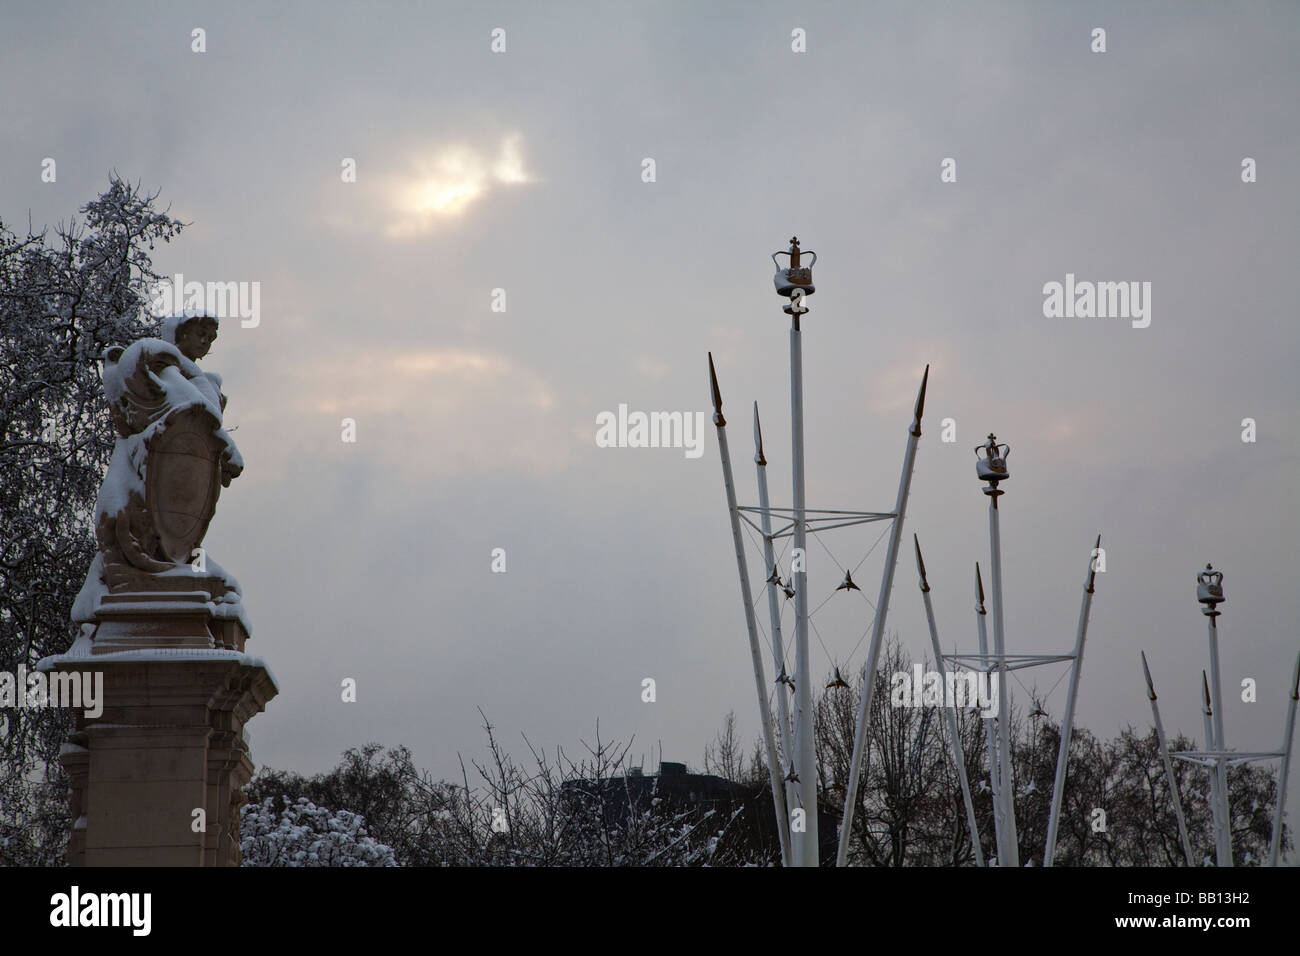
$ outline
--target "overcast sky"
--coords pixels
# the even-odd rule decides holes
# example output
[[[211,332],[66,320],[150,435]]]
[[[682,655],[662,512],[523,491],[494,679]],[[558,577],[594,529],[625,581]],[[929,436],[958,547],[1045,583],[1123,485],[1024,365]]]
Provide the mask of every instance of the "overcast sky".
[[[309,773],[329,769],[348,746],[405,743],[436,776],[457,776],[456,751],[481,756],[480,706],[509,745],[577,746],[594,731],[694,765],[730,708],[751,740],[759,725],[713,426],[703,451],[596,447],[596,415],[617,409],[707,411],[707,350],[718,364],[741,503],[755,503],[749,403],[761,403],[774,504],[790,503],[787,320],[772,289],[770,255],[796,233],[819,255],[805,328],[808,500],[812,507],[890,510],[920,372],[931,364],[930,394],[905,531],[922,537],[943,643],[973,651],[972,564],[988,560],[987,519],[971,449],[991,430],[1014,447],[1002,507],[1008,652],[1067,652],[1093,538],[1102,532],[1108,566],[1097,582],[1078,721],[1101,736],[1151,725],[1137,651],[1148,651],[1168,729],[1200,736],[1199,673],[1209,660],[1194,578],[1208,560],[1226,572],[1221,637],[1228,745],[1263,750],[1280,744],[1289,674],[1300,642],[1296,291],[1300,161],[1300,6],[1279,4],[776,4],[61,4],[6,8],[0,33],[0,215],[11,228],[64,220],[120,171],[191,225],[154,263],[187,279],[260,282],[260,325],[227,320],[203,368],[220,372],[247,471],[223,494],[205,546],[242,583],[255,634],[248,648],[271,663],[282,692],[250,726],[256,762]],[[1151,282],[1150,327],[1119,318],[1045,318],[1043,285],[1081,280]],[[862,666],[870,608],[841,593],[815,617],[814,665]],[[886,526],[873,524],[808,545],[813,607],[862,556]],[[918,657],[929,649],[912,556],[902,553],[888,625]],[[1019,674],[1058,719],[1064,707],[1063,667]],[[854,575],[874,602],[883,544]],[[1246,677],[1259,680],[1258,703],[1239,700]],[[43,158],[57,160],[57,182],[40,181]],[[357,420],[357,442],[341,441],[342,418]],[[357,703],[340,700],[345,677],[357,679]],[[657,680],[657,702],[641,702],[644,677]],[[956,182],[940,182],[943,158],[956,160]],[[940,442],[942,418],[955,420],[956,442]],[[1242,182],[1243,158],[1256,160],[1258,182]],[[496,547],[506,549],[507,573],[490,571]],[[1094,27],[1106,29],[1106,53],[1092,53]],[[206,30],[206,53],[192,52],[192,29]],[[1257,421],[1257,442],[1242,443],[1245,417]],[[806,53],[791,51],[793,29],[806,30]],[[506,312],[491,311],[493,289],[506,290]],[[341,181],[344,159],[356,160],[356,183]]]

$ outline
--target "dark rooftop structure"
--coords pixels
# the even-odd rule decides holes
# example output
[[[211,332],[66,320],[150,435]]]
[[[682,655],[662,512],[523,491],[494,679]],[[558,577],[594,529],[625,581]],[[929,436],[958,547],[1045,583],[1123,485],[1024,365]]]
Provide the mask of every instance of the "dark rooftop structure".
[[[723,840],[744,842],[779,866],[780,853],[769,786],[740,783],[712,774],[690,773],[685,763],[661,761],[658,774],[646,774],[641,767],[629,768],[625,775],[600,780],[573,780],[563,784],[564,793],[575,799],[581,795],[600,796],[606,820],[617,825],[625,822],[630,812],[642,812],[657,807],[671,812],[696,811],[701,815],[712,810],[723,823],[739,810],[736,820],[726,828]],[[822,865],[834,866],[839,813],[824,805],[819,808],[819,840]]]

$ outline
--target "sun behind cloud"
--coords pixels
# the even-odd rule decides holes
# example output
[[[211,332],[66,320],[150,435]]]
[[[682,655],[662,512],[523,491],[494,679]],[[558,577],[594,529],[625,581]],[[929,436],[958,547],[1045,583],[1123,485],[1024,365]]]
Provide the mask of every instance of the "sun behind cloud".
[[[526,168],[521,134],[513,134],[502,139],[494,154],[465,143],[444,145],[415,161],[411,173],[393,183],[388,192],[395,217],[385,230],[390,238],[408,238],[428,233],[441,222],[461,216],[475,203],[500,187],[530,183],[537,180]]]

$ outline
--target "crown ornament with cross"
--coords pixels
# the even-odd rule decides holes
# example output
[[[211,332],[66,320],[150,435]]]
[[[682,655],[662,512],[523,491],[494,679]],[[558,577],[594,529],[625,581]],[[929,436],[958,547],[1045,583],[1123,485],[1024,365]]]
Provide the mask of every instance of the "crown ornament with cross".
[[[772,259],[777,268],[773,281],[778,295],[792,299],[813,294],[815,290],[812,280],[811,267],[816,263],[817,255],[813,250],[800,250],[798,237],[792,237],[790,241],[791,245],[788,251],[779,251],[772,253]],[[777,255],[787,255],[789,259],[789,267],[783,269],[777,259]],[[802,265],[802,255],[812,256],[812,260],[806,266]],[[790,306],[784,310],[790,312]]]
[[[1004,443],[998,444],[995,434],[989,433],[987,442],[974,448],[977,459],[977,475],[980,480],[988,481],[995,489],[998,482],[1009,478],[1009,473],[1006,462],[1010,452],[1009,444]]]

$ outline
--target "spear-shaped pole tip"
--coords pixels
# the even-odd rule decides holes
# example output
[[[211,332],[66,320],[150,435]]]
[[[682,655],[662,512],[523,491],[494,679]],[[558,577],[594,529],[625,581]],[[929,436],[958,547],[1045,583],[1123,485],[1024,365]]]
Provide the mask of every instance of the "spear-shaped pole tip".
[[[927,364],[924,371],[922,382],[919,389],[914,411],[914,419],[913,423],[912,434],[920,436],[920,426],[923,413],[926,393],[928,382],[929,364]]]
[[[1095,577],[1097,570],[1097,563],[1100,553],[1100,548],[1101,536],[1099,532],[1097,537],[1090,563],[1089,575],[1086,587],[1087,593],[1093,593],[1095,589]]]
[[[758,406],[757,401],[754,401],[754,431],[755,453],[755,463],[760,466],[766,466],[766,461],[763,448]]]
[[[712,400],[714,408],[714,424],[720,427],[725,426],[726,422],[722,414],[722,399],[711,352],[708,355]]]
[[[1158,698],[1155,692],[1152,678],[1144,651],[1140,651],[1144,675],[1148,690],[1149,699],[1154,701]]]
[[[982,582],[982,576],[980,570],[979,562],[976,562],[977,593],[978,605],[977,609],[980,613],[984,613],[985,595]]]
[[[914,533],[914,542],[917,565],[920,578],[920,588],[924,593],[930,590],[928,583],[926,569],[924,564],[917,534]]]

